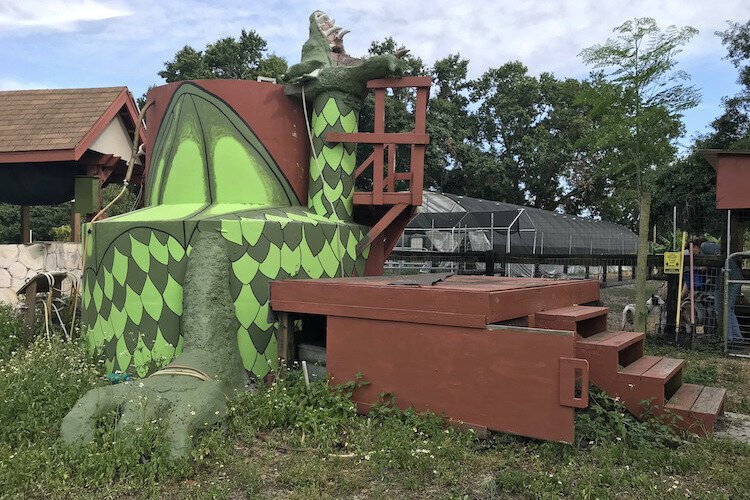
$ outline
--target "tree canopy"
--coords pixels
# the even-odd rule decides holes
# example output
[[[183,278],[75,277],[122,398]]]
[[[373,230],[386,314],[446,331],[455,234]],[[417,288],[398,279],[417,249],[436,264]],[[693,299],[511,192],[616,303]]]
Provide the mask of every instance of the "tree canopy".
[[[186,45],[176,53],[173,59],[164,63],[165,69],[159,72],[159,76],[170,82],[183,80],[220,78],[225,79],[255,79],[259,76],[278,78],[288,69],[286,60],[272,53],[267,55],[267,43],[256,31],[243,29],[238,38],[226,37],[207,45],[203,51],[197,51],[193,47]]]

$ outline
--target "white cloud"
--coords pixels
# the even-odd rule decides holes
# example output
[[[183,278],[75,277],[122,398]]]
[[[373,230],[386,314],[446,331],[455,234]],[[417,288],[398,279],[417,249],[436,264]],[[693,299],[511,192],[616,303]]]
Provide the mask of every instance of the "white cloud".
[[[44,29],[62,31],[74,30],[79,23],[89,21],[100,21],[130,15],[129,11],[111,3],[98,0],[0,0],[0,29],[4,31],[30,29]]]

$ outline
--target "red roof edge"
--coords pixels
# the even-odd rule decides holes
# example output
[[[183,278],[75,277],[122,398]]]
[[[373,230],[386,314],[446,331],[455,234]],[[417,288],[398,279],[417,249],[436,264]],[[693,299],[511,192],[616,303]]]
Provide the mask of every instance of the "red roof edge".
[[[139,115],[134,100],[130,92],[125,86],[120,93],[76,146],[74,150],[74,160],[78,161],[85,152],[109,124],[114,117],[120,112],[124,106],[127,110],[133,127],[135,130]],[[143,127],[141,127],[139,141],[142,143],[144,139],[144,134]],[[129,158],[124,160],[129,161]]]
[[[76,153],[74,149],[61,149],[57,150],[24,151],[6,152],[0,153],[0,164],[11,163],[35,163],[50,162],[77,161]]]

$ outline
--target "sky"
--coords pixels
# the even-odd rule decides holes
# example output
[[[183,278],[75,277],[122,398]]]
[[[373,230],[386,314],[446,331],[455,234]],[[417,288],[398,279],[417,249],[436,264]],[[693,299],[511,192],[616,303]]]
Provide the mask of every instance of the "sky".
[[[748,13],[746,0],[721,0],[715,3],[702,0],[462,0],[399,0],[315,1],[185,0],[0,0],[0,90],[39,88],[65,88],[127,85],[137,98],[152,84],[164,83],[157,74],[181,47],[188,44],[199,50],[221,37],[238,36],[242,28],[255,30],[267,40],[269,51],[286,58],[291,65],[299,61],[301,46],[307,38],[309,13],[319,8],[352,32],[346,38],[347,51],[354,56],[365,54],[371,41],[391,36],[428,64],[455,52],[470,60],[469,76],[474,78],[490,67],[496,67],[513,60],[521,60],[533,74],[552,72],[559,77],[585,78],[589,71],[577,55],[583,48],[605,41],[615,27],[631,17],[654,17],[661,27],[691,25],[700,31],[679,56],[679,68],[690,74],[703,96],[701,104],[684,115],[687,133],[681,145],[688,146],[690,137],[706,131],[710,121],[721,113],[721,98],[737,93],[737,71],[725,58],[726,52],[714,32],[725,28],[728,20],[744,22]]]

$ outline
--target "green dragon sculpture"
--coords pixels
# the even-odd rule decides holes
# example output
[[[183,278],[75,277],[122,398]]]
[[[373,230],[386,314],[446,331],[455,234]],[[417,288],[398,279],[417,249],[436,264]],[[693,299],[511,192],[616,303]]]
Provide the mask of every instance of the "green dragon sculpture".
[[[377,55],[364,59],[353,58],[346,53],[342,39],[349,31],[338,27],[324,12],[316,11],[310,17],[310,35],[302,50],[302,62],[291,67],[285,76],[288,94],[312,99],[312,141],[313,153],[310,164],[310,185],[308,193],[308,207],[319,215],[345,221],[352,220],[353,209],[354,171],[356,164],[356,145],[351,143],[327,144],[322,138],[329,132],[357,132],[360,109],[367,92],[366,84],[368,80],[400,73],[403,69],[401,58],[409,51],[401,50],[394,54]]]
[[[156,414],[167,415],[167,433],[174,456],[189,451],[194,433],[221,420],[226,413],[226,399],[242,388],[247,371],[260,379],[276,366],[276,325],[269,307],[269,284],[276,279],[363,275],[370,247],[358,248],[368,229],[351,221],[355,155],[353,145],[324,143],[323,136],[329,130],[355,132],[367,80],[398,74],[402,52],[359,60],[348,56],[343,48],[343,31],[324,13],[317,11],[310,16],[310,37],[303,47],[301,63],[289,69],[286,91],[312,100],[312,151],[309,173],[308,207],[302,207],[276,162],[250,128],[228,104],[191,82],[184,82],[172,96],[154,141],[143,209],[86,226],[86,266],[83,277],[82,320],[91,356],[101,358],[107,371],[128,371],[146,379],[89,391],[63,420],[62,437],[67,442],[93,439],[97,417],[110,410],[120,411],[120,425],[141,424]]]

